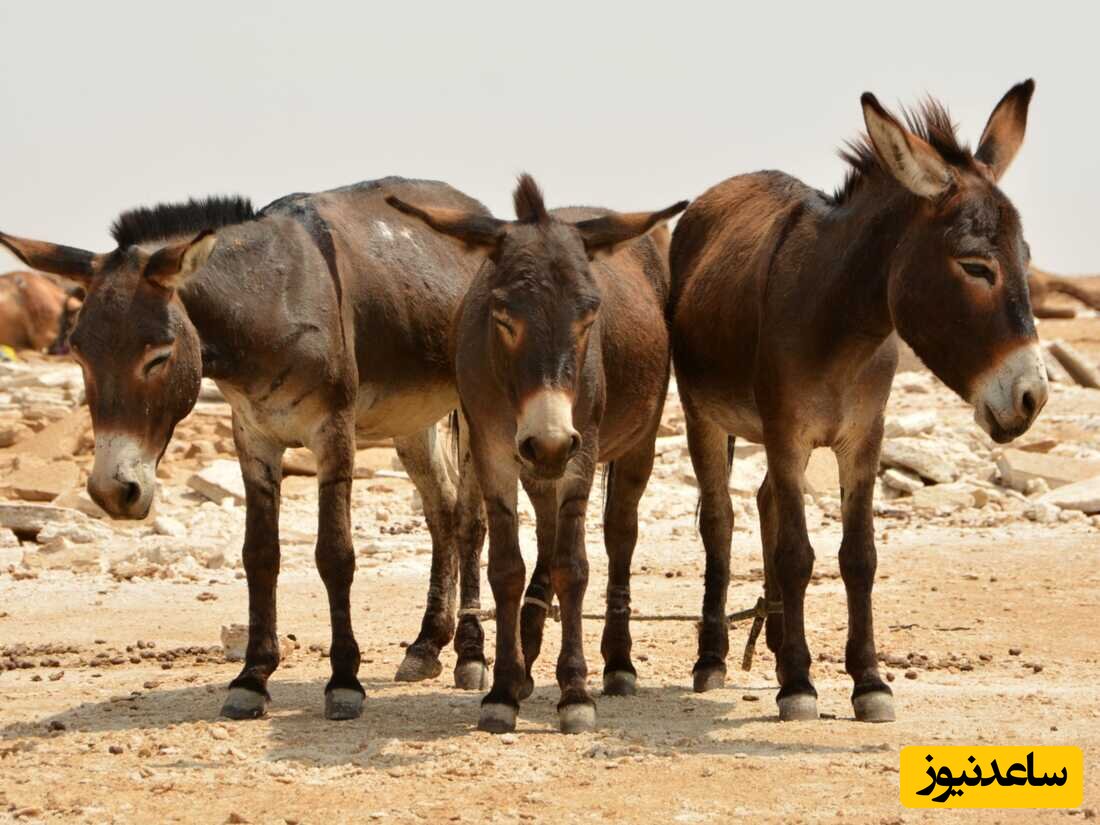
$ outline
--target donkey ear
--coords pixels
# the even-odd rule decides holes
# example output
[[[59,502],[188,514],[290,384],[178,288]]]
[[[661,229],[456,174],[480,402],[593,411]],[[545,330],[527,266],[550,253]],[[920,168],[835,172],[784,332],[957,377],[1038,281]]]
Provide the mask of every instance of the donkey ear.
[[[1013,160],[1023,142],[1026,126],[1029,106],[1035,87],[1035,81],[1031,79],[1018,84],[1008,91],[994,109],[982,134],[975,157],[990,167],[995,180],[999,180]]]
[[[144,278],[165,289],[176,289],[183,285],[191,275],[204,265],[217,244],[217,236],[210,230],[204,230],[190,242],[164,247],[153,253],[145,267]]]
[[[873,94],[867,92],[862,95],[861,100],[867,130],[879,160],[895,179],[914,194],[926,198],[934,198],[943,192],[952,180],[948,164],[931,145],[902,126],[897,119],[882,107]]]
[[[589,258],[593,259],[600,254],[612,254],[617,246],[649,233],[688,207],[690,201],[681,201],[665,209],[655,212],[614,213],[596,218],[584,220],[573,224],[581,234]]]
[[[419,207],[409,204],[392,195],[385,198],[388,205],[401,212],[421,220],[436,232],[458,239],[471,248],[489,250],[496,248],[506,231],[506,222],[492,217],[455,209]]]
[[[0,244],[8,249],[30,268],[64,277],[85,286],[89,284],[102,260],[103,256],[85,250],[39,241],[20,238],[0,233]]]

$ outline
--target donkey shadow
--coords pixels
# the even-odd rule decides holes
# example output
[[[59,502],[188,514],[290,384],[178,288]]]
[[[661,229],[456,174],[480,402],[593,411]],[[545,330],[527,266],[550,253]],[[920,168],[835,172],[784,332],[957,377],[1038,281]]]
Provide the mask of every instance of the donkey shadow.
[[[189,735],[210,745],[253,747],[251,731],[259,729],[266,740],[265,762],[289,761],[304,766],[356,765],[389,768],[432,761],[439,750],[422,746],[447,742],[460,749],[468,736],[486,737],[475,730],[482,693],[443,689],[430,684],[410,692],[408,686],[384,680],[364,680],[367,697],[360,720],[335,722],[323,718],[323,680],[272,681],[269,713],[263,720],[231,721],[217,716],[226,691],[222,682],[151,691],[134,696],[120,695],[101,701],[84,703],[35,721],[11,723],[0,729],[0,742],[18,738],[51,738],[84,733],[118,733],[121,741],[136,733],[156,744],[157,732],[201,722],[220,725],[229,730],[229,738],[220,743],[205,739],[210,734],[201,728]],[[753,703],[748,715],[741,694],[760,692],[770,699],[772,687],[735,686],[701,697],[686,686],[640,686],[635,698],[598,697],[598,746],[613,753],[621,744],[657,754],[781,756],[793,754],[851,754],[867,752],[866,746],[794,741],[769,735],[769,726],[781,724],[764,702]],[[519,733],[525,738],[559,737],[556,685],[540,685],[521,708]],[[153,757],[180,766],[192,764],[181,756],[189,746],[168,741],[177,747]],[[724,733],[742,729],[748,735],[729,738]]]

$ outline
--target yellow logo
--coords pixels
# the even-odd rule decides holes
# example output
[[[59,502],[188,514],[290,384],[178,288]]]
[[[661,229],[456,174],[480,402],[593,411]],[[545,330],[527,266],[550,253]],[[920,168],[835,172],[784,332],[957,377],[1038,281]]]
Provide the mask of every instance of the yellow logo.
[[[1071,746],[1004,747],[990,746],[971,747],[953,746],[909,746],[902,749],[900,756],[900,802],[908,808],[1071,808],[1081,806],[1083,799],[1083,755],[1080,748]]]

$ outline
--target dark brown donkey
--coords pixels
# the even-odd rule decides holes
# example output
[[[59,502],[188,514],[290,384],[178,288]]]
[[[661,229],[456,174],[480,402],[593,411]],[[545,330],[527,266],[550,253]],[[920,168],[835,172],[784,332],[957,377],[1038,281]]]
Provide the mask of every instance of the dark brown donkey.
[[[973,154],[958,142],[946,110],[932,100],[903,124],[866,93],[861,100],[869,137],[849,149],[851,172],[842,190],[830,197],[779,171],[733,177],[703,194],[681,218],[671,245],[673,358],[685,411],[690,453],[701,492],[700,528],[706,551],[706,583],[694,687],[701,691],[722,685],[729,637],[725,612],[732,520],[727,481],[733,436],[764,443],[769,469],[758,496],[768,601],[782,601],[783,612],[767,620],[767,644],[776,655],[780,719],[809,719],[818,717],[804,624],[804,596],[814,562],[803,513],[803,474],[812,448],[832,447],[841,471],[843,535],[838,559],[850,609],[846,668],[854,681],[853,706],[860,721],[893,720],[892,694],[878,673],[872,623],[871,593],[876,566],[872,498],[883,434],[883,415],[897,361],[897,335],[907,341],[930,369],[975,409],[976,422],[1000,444],[1027,431],[1048,398],[1046,375],[1037,342],[1027,291],[1028,254],[1017,211],[996,185],[1023,141],[1032,81],[1015,86],[997,105]]]
[[[115,517],[140,518],[148,512],[155,488],[155,469],[176,424],[194,406],[203,374],[215,380],[230,403],[247,500],[243,560],[248,579],[250,635],[244,668],[233,684],[222,712],[240,718],[259,715],[265,709],[268,678],[277,666],[276,583],[279,567],[278,520],[283,449],[304,444],[318,457],[319,519],[316,560],[328,593],[332,627],[332,677],[326,689],[326,715],[348,719],[360,713],[363,691],[357,678],[360,656],[352,630],[349,597],[355,566],[351,532],[350,498],[356,439],[390,436],[422,495],[433,544],[432,580],[421,635],[409,651],[397,678],[422,678],[439,674],[438,653],[454,634],[456,569],[461,558],[463,615],[458,636],[458,686],[476,689],[487,686],[478,604],[478,557],[484,534],[480,493],[467,466],[456,490],[447,472],[442,445],[436,442],[434,422],[458,405],[448,343],[451,317],[484,256],[463,250],[384,204],[387,193],[488,218],[484,206],[442,183],[390,178],[318,194],[286,196],[255,215],[245,200],[220,199],[125,212],[113,227],[118,249],[104,255],[0,234],[0,242],[34,267],[76,279],[88,291],[70,342],[82,366],[96,436],[95,465],[88,484],[91,496]]]
[[[553,595],[561,604],[563,641],[557,667],[560,726],[565,733],[590,729],[595,724],[595,705],[588,692],[581,631],[582,604],[589,574],[584,539],[587,504],[597,462],[610,462],[605,513],[605,539],[610,565],[603,644],[605,694],[633,694],[636,672],[631,662],[629,566],[637,537],[637,506],[652,470],[655,438],[670,371],[665,311],[668,293],[667,232],[661,224],[684,209],[686,201],[655,213],[621,214],[602,209],[570,208],[548,212],[534,180],[523,175],[515,192],[516,222],[507,222],[464,210],[446,210],[389,199],[398,210],[421,218],[431,227],[489,255],[462,303],[455,325],[456,376],[469,429],[471,453],[487,506],[490,542],[489,577],[496,604],[497,643],[493,685],[482,704],[479,727],[496,733],[514,729],[520,700],[532,692],[531,667],[540,650],[543,625]],[[538,558],[521,612],[525,575],[516,519],[517,481],[521,479],[536,511]]]

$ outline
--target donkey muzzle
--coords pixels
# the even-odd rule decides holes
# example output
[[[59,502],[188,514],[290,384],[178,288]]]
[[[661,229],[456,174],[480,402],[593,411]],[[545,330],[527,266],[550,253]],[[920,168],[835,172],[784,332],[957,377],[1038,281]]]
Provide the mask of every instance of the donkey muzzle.
[[[1028,430],[1048,400],[1049,388],[1045,365],[1038,344],[1029,343],[1016,348],[996,366],[982,376],[970,401],[975,410],[975,421],[998,443],[1008,443]]]
[[[96,436],[94,466],[88,481],[88,492],[92,499],[112,517],[120,519],[140,519],[145,517],[150,509],[155,488],[155,461],[134,437],[123,433],[111,433]]]
[[[572,398],[566,393],[559,390],[541,390],[529,398],[523,406],[517,423],[516,450],[520,461],[539,478],[548,479],[560,478],[564,473],[569,461],[579,451],[581,444],[580,434],[574,429],[572,421]]]

